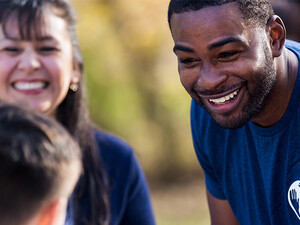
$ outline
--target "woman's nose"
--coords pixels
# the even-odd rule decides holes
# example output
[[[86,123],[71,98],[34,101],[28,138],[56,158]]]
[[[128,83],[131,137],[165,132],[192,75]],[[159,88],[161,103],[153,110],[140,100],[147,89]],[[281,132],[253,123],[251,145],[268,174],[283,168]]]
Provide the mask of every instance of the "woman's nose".
[[[38,69],[42,66],[41,65],[40,61],[39,56],[35,51],[36,50],[29,48],[31,49],[25,49],[23,53],[21,55],[20,60],[18,66],[19,69],[27,73],[29,73]]]

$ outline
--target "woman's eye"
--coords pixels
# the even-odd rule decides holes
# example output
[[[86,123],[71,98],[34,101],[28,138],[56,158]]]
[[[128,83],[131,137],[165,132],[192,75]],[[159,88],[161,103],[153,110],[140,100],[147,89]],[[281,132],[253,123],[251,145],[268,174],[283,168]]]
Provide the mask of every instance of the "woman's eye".
[[[17,53],[21,50],[19,48],[15,47],[6,47],[5,46],[4,51],[13,53]]]
[[[58,50],[56,47],[46,46],[39,48],[39,51],[47,53],[54,52]]]

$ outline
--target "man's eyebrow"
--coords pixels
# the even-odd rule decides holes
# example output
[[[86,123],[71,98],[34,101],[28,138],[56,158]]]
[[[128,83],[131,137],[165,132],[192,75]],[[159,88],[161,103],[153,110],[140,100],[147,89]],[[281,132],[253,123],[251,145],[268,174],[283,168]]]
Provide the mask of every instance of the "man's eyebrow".
[[[222,40],[215,43],[209,45],[208,48],[210,50],[223,46],[229,43],[243,43],[245,42],[241,39],[237,37],[229,37],[227,38]]]
[[[175,45],[173,49],[174,54],[176,51],[183,51],[192,53],[196,52],[194,50],[188,47],[185,47],[181,45],[175,44]]]

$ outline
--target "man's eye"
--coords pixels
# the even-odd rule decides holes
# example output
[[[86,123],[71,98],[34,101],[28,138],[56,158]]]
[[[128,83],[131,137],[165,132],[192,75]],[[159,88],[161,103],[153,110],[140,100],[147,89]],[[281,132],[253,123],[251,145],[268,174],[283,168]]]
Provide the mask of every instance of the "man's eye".
[[[224,58],[223,59],[229,58],[238,54],[238,52],[237,51],[234,51],[230,52],[224,52],[219,54],[218,58],[222,58],[220,59]]]
[[[196,62],[196,60],[192,58],[183,58],[185,59],[180,59],[180,63],[185,64],[190,64],[194,62]]]

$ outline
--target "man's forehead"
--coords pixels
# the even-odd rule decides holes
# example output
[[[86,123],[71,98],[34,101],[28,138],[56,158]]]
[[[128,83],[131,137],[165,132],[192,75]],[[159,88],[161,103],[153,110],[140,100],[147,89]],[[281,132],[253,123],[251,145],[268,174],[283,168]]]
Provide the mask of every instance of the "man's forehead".
[[[173,13],[171,17],[171,29],[174,23],[176,23],[177,24],[184,20],[185,27],[186,26],[188,26],[191,22],[196,21],[202,21],[203,24],[207,21],[230,21],[233,17],[235,21],[236,20],[240,20],[242,23],[243,17],[243,15],[240,10],[239,5],[239,4],[235,2],[230,2],[232,3],[227,3],[217,6],[210,6],[202,8],[198,10],[190,10],[179,13]],[[186,22],[189,21],[189,23]]]
[[[245,22],[242,14],[237,5],[229,4],[230,3],[219,6],[208,7],[195,11],[191,11],[180,13],[173,14],[171,18],[171,27],[173,38],[175,34],[175,36],[179,37],[183,35],[202,35],[208,32],[212,32],[216,34],[230,35],[233,30],[240,30],[244,29]]]

